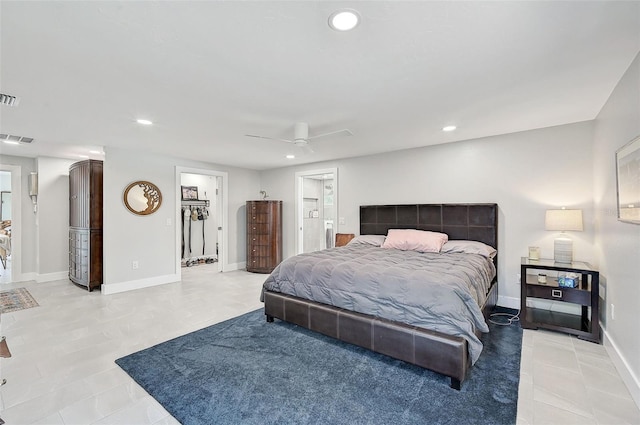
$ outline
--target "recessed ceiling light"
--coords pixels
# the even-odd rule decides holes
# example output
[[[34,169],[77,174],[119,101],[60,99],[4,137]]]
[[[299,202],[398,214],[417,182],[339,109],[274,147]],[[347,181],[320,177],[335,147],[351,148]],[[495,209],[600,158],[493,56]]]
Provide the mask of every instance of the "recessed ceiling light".
[[[137,123],[144,125],[151,125],[153,124],[152,121],[144,119],[137,119]]]
[[[442,128],[442,131],[449,132],[456,130],[457,127],[454,125],[450,125]]]
[[[14,145],[19,145],[20,143],[18,141],[8,140],[4,140],[4,143]]]
[[[294,159],[295,157],[295,155],[290,154],[285,156],[287,157],[285,158],[290,159]]]
[[[358,13],[354,10],[350,9],[341,9],[331,14],[328,22],[330,27],[335,30],[340,31],[348,31],[354,29],[358,25],[360,21],[360,17]]]
[[[81,154],[76,155],[81,158],[89,158],[89,156],[87,155]]]
[[[89,152],[93,154],[103,154],[103,152],[102,151],[94,150],[90,150]]]

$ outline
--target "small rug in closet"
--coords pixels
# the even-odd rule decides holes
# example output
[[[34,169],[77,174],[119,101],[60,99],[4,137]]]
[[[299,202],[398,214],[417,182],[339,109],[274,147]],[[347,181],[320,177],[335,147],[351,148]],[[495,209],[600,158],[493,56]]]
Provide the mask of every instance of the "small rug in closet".
[[[8,290],[0,291],[0,314],[3,314],[21,310],[39,306],[37,302],[26,288],[17,288]]]

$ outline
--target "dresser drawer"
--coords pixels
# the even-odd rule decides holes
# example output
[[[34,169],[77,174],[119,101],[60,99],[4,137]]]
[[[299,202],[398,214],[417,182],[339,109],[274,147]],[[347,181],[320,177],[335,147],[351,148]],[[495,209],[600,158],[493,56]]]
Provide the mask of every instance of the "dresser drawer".
[[[270,223],[272,220],[272,216],[268,214],[252,213],[249,216],[249,223],[262,224]]]
[[[259,223],[250,223],[249,222],[247,231],[248,235],[269,235],[272,233],[272,229],[270,225],[267,223],[263,224]]]
[[[534,285],[527,285],[527,296],[530,297],[547,299],[573,303],[588,306],[592,305],[590,299],[591,293],[588,291],[572,288],[564,288],[552,286]]]
[[[248,254],[250,258],[261,257],[269,257],[271,254],[271,250],[269,245],[255,245],[251,247],[250,246],[248,253]]]
[[[270,235],[266,234],[261,235],[255,234],[253,235],[249,235],[249,247],[258,246],[269,246],[273,244],[274,243]]]

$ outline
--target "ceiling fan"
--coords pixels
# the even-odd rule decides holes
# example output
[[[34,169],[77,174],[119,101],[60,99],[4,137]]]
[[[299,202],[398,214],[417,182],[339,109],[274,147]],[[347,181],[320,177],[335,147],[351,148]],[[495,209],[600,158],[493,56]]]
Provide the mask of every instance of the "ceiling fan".
[[[287,139],[277,138],[259,135],[246,134],[245,136],[250,137],[272,140],[275,140],[294,144],[297,146],[306,148],[311,152],[313,152],[309,145],[311,140],[332,135],[342,134],[348,136],[354,135],[349,129],[343,129],[320,134],[309,136],[309,127],[308,123],[300,122],[295,124],[294,129],[294,139]]]

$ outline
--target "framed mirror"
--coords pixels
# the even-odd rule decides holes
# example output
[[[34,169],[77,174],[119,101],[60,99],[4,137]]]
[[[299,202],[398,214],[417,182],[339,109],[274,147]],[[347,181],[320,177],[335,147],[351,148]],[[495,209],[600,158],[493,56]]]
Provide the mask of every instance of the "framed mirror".
[[[640,136],[639,136],[616,151],[617,199],[618,220],[629,223],[640,224]]]
[[[128,210],[134,214],[139,215],[148,215],[154,213],[160,208],[162,201],[162,196],[158,187],[152,183],[145,181],[137,181],[128,185],[124,191],[123,196],[124,203]]]

